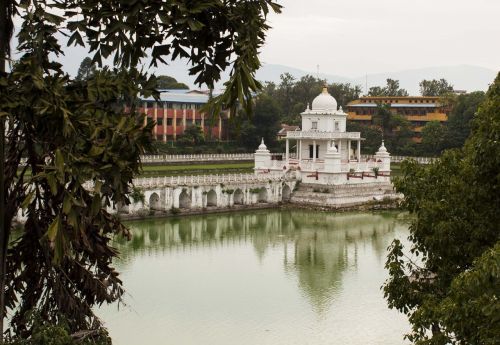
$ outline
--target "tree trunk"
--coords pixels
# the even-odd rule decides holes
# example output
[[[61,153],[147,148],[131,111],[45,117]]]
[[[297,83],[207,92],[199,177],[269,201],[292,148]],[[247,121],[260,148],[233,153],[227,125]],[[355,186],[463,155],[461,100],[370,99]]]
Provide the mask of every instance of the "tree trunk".
[[[5,173],[4,166],[5,154],[4,150],[5,138],[5,120],[0,118],[0,344],[3,344],[4,323],[5,309],[5,290],[6,254],[9,229],[6,229],[5,218],[5,208],[6,204],[5,195]],[[9,37],[7,21],[7,5],[8,0],[0,0],[0,76],[5,76],[7,51]]]

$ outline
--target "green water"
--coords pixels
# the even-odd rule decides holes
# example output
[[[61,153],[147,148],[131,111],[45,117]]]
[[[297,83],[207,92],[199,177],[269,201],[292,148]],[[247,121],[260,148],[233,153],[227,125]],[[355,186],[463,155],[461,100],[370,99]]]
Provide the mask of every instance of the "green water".
[[[135,222],[130,223],[134,236],[132,241],[116,243],[123,256],[118,264],[127,293],[125,298],[126,306],[109,306],[101,308],[97,313],[106,321],[115,345],[162,344],[182,345],[197,344],[203,345],[248,344],[256,345],[301,344],[403,344],[403,334],[408,331],[408,324],[403,315],[388,309],[380,288],[387,275],[383,268],[386,248],[393,238],[406,238],[408,230],[401,213],[357,213],[335,214],[298,210],[271,210]]]

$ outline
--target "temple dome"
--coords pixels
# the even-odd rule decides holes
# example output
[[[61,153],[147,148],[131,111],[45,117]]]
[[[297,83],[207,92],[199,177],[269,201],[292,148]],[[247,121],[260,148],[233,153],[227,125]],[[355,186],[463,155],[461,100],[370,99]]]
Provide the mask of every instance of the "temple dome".
[[[312,105],[312,111],[325,110],[337,110],[337,102],[334,97],[329,94],[326,86],[324,86],[321,94],[319,95],[313,100]]]

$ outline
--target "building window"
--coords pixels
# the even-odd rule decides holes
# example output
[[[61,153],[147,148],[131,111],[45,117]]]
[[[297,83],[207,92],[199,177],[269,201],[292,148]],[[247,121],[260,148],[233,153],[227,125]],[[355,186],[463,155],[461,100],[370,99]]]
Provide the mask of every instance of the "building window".
[[[173,120],[172,118],[167,118],[167,126],[172,126],[172,121],[173,123],[172,119]]]
[[[177,118],[176,121],[176,126],[181,126],[182,124],[182,119],[181,118]]]
[[[202,121],[200,120],[202,119],[196,119],[195,122],[197,126],[201,126]]]
[[[157,125],[163,125],[163,118],[157,118]]]
[[[339,123],[337,122],[335,122],[335,131],[339,131]]]
[[[312,124],[311,128],[315,130],[317,129],[317,121],[313,121]]]
[[[191,119],[186,119],[186,126],[189,126],[193,124],[193,120]]]

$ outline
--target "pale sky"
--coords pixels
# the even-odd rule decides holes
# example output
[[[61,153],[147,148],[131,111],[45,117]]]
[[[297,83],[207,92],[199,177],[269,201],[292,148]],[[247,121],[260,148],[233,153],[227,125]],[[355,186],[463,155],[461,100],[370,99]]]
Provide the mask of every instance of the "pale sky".
[[[434,66],[457,65],[476,65],[500,71],[500,0],[353,0],[282,0],[277,2],[284,6],[282,14],[270,16],[270,22],[273,27],[270,31],[260,58],[266,63],[281,64],[309,71],[316,71],[316,65],[320,64],[320,72],[353,77],[366,74]]]
[[[284,65],[315,73],[318,65],[321,73],[354,78],[370,74],[428,67],[460,65],[474,65],[488,68],[496,71],[500,71],[500,0],[313,0],[274,0],[284,6],[281,15],[271,14],[269,20],[271,27],[260,56],[263,63]],[[64,47],[67,56],[60,57],[65,70],[74,76],[81,61],[88,54],[84,48]],[[185,64],[175,63],[169,67],[162,66],[167,73],[175,66],[182,68],[181,77],[187,74]],[[20,27],[20,20],[16,17],[16,27]],[[65,45],[65,38],[61,43]]]

